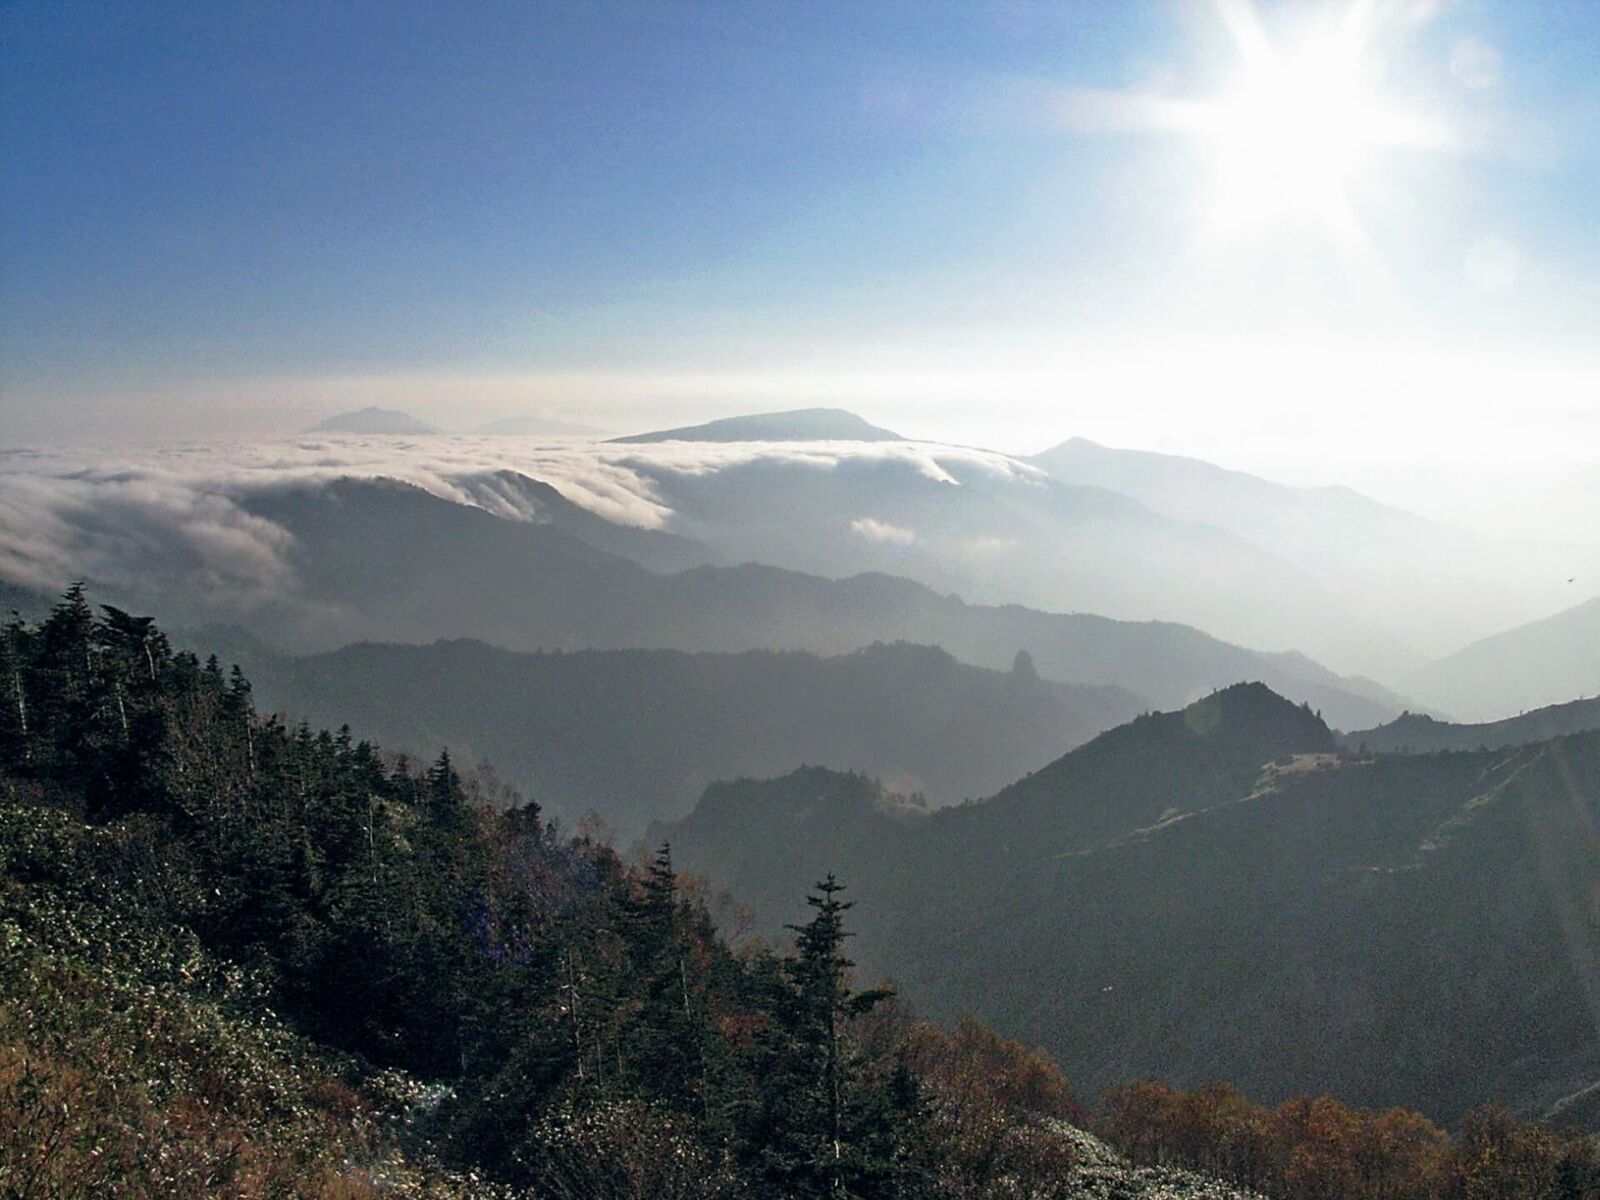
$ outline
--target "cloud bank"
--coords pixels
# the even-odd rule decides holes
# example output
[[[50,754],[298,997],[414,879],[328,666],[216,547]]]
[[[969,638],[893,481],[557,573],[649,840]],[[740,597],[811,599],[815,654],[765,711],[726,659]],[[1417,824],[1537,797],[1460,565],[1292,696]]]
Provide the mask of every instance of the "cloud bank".
[[[975,476],[1043,483],[1039,469],[998,453],[922,442],[690,443],[615,445],[592,440],[528,437],[382,437],[338,436],[238,444],[196,442],[149,450],[96,450],[30,447],[0,451],[0,578],[49,590],[81,577],[128,588],[154,573],[182,573],[206,599],[245,609],[286,595],[293,587],[290,533],[247,510],[249,497],[266,490],[350,478],[396,478],[445,499],[516,520],[540,520],[524,494],[494,478],[498,472],[515,472],[550,484],[568,500],[607,520],[644,529],[670,529],[677,515],[665,496],[674,477],[705,477],[755,463],[777,463],[822,472],[859,462],[899,466],[933,482],[954,487]],[[869,518],[856,531],[875,540],[905,543],[910,532]]]

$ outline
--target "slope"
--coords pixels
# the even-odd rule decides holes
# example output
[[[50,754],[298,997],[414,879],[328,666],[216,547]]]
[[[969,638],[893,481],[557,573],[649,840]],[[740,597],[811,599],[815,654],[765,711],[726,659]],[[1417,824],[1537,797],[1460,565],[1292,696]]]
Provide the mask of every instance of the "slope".
[[[1338,760],[1329,731],[1290,703],[1243,688],[1104,735],[995,799],[907,821],[869,787],[803,779],[714,789],[691,819],[661,830],[684,865],[736,888],[768,922],[790,915],[778,898],[801,861],[822,859],[852,881],[864,908],[858,958],[895,978],[939,1014],[972,1013],[1011,1035],[1041,1040],[1073,1075],[1099,1088],[1119,1079],[1153,1076],[1191,1084],[1224,1077],[1269,1100],[1324,1089],[1367,1105],[1406,1104],[1447,1119],[1490,1099],[1536,1114],[1600,1076],[1600,987],[1594,971],[1600,931],[1584,898],[1600,887],[1600,734],[1580,735],[1514,751]],[[831,804],[798,802],[827,791]]]
[[[1427,715],[1407,712],[1385,725],[1344,735],[1342,740],[1347,747],[1365,752],[1427,753],[1445,750],[1499,749],[1539,742],[1566,735],[1600,730],[1600,698],[1589,698],[1537,709],[1506,720],[1476,724],[1460,724],[1437,720]]]
[[[216,629],[193,636],[192,643],[246,667],[262,704],[326,726],[348,721],[359,735],[428,755],[445,745],[459,762],[490,761],[511,784],[572,821],[594,811],[631,842],[650,821],[683,815],[714,779],[781,774],[809,762],[869,772],[938,806],[985,793],[1142,709],[1144,703],[1120,689],[1046,682],[1028,671],[996,672],[960,664],[941,650],[904,644],[878,645],[834,659],[798,652],[750,651],[732,655],[643,650],[516,653],[465,640],[421,646],[358,644],[327,655],[286,659]]]
[[[1134,498],[1154,510],[1181,520],[1216,526],[1279,556],[1318,579],[1356,616],[1402,633],[1400,645],[1385,644],[1382,654],[1359,668],[1396,681],[1405,670],[1422,668],[1426,659],[1488,633],[1556,610],[1565,602],[1568,577],[1600,565],[1600,552],[1591,546],[1481,536],[1384,504],[1344,487],[1300,487],[1286,485],[1196,459],[1099,445],[1076,437],[1030,459],[1063,483],[1103,487]]]
[[[1461,718],[1486,721],[1600,692],[1600,596],[1547,618],[1514,628],[1469,645],[1406,678],[1405,686],[1422,701]]]
[[[357,640],[430,641],[442,637],[473,637],[512,649],[655,648],[721,652],[765,647],[841,655],[875,642],[906,641],[940,646],[962,661],[1004,671],[1024,649],[1047,679],[1120,687],[1160,705],[1173,705],[1244,678],[1258,678],[1317,708],[1342,727],[1365,727],[1390,719],[1398,708],[1336,683],[1316,663],[1258,654],[1181,625],[968,604],[905,579],[875,573],[836,581],[765,566],[702,567],[663,576],[603,552],[555,525],[506,520],[392,481],[344,481],[258,492],[246,501],[252,514],[270,519],[293,538],[290,560],[296,575],[295,604],[253,612],[248,626],[269,640],[300,650],[324,649]],[[184,592],[168,583],[158,601],[170,618],[191,626],[235,620],[231,612],[197,611]]]
[[[40,626],[8,625],[0,634],[14,704],[0,706],[0,1012],[0,1182],[15,1196],[246,1197],[649,1197],[653,1200],[930,1195],[962,1200],[1009,1194],[1229,1198],[1242,1193],[1186,1172],[1135,1167],[1068,1123],[1085,1115],[1049,1060],[968,1022],[950,1035],[854,987],[831,892],[788,952],[729,945],[665,856],[635,868],[592,839],[563,837],[530,805],[488,805],[443,755],[425,772],[345,736],[290,729],[253,711],[248,682],[172,649],[160,629],[112,610],[99,617],[75,588]]]
[[[872,425],[857,415],[842,409],[811,408],[770,413],[742,415],[714,420],[703,424],[637,434],[610,439],[617,444],[639,444],[670,441],[733,442],[793,441],[903,441],[900,434]]]

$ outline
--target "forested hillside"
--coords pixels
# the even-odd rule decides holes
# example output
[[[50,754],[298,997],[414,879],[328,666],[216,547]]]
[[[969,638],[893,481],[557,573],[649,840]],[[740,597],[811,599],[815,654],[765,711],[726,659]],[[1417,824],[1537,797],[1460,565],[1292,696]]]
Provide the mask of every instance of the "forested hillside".
[[[914,1019],[889,992],[852,987],[840,885],[817,885],[789,952],[727,942],[663,851],[645,868],[544,821],[538,809],[459,776],[446,756],[426,767],[385,757],[369,744],[257,717],[244,676],[173,651],[153,623],[112,608],[98,619],[76,589],[40,626],[12,622],[0,638],[0,938],[11,966],[0,981],[0,1191],[15,1196],[487,1195],[494,1185],[539,1197],[996,1196],[995,1179],[1026,1182],[1034,1195],[1072,1195],[1080,1137],[1058,1123],[1082,1112],[1048,1060],[972,1027],[952,1036]]]
[[[767,923],[778,921],[782,898],[819,858],[849,878],[862,904],[860,961],[900,982],[937,1016],[970,1013],[1046,1047],[1093,1092],[1142,1075],[1190,1086],[1224,1078],[1272,1102],[1319,1089],[1368,1105],[1408,1104],[1444,1121],[1491,1099],[1536,1116],[1600,1079],[1595,963],[1600,960],[1600,927],[1591,901],[1600,884],[1600,733],[1574,736],[1519,749],[1429,756],[1341,757],[1325,724],[1259,685],[1239,685],[1176,713],[1154,714],[1104,735],[989,800],[906,821],[872,781],[817,772],[710,788],[695,814],[654,834],[671,838],[681,863],[731,888]]]
[[[272,654],[249,640],[215,629],[194,634],[193,641],[244,663],[264,706],[325,724],[345,722],[393,747],[449,748],[461,762],[489,761],[511,783],[572,820],[596,813],[629,843],[651,822],[685,815],[708,784],[720,779],[781,774],[812,762],[886,778],[901,794],[921,793],[932,807],[985,795],[1148,706],[1119,688],[1054,683],[1039,677],[1025,656],[1008,673],[967,666],[936,648],[903,644],[873,646],[849,655],[822,657],[800,652],[751,651],[727,655],[638,650],[519,653],[463,640],[416,646],[364,643],[327,654],[296,658]]]
[[[1331,1103],[1267,1112],[1230,1093],[1117,1092],[1099,1120],[1127,1157],[1083,1130],[1091,1122],[1050,1060],[967,1021],[947,1032],[914,1017],[901,997],[851,983],[845,890],[829,875],[813,888],[787,950],[718,935],[714,913],[735,914],[676,874],[667,850],[634,867],[597,842],[568,835],[488,778],[463,779],[444,755],[425,768],[348,738],[258,717],[244,676],[174,651],[150,621],[110,608],[99,618],[75,589],[39,626],[13,620],[0,638],[0,1019],[0,1194],[19,1197],[178,1196],[685,1198],[1241,1198],[1250,1185],[1278,1196],[1593,1197],[1600,1182],[1593,1147],[1485,1114],[1455,1142],[1414,1114],[1365,1114]]]

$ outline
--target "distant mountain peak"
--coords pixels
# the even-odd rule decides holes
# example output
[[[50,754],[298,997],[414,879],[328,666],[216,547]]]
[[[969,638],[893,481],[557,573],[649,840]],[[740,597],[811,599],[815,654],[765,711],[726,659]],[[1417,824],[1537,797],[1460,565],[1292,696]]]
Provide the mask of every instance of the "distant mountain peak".
[[[812,408],[771,413],[742,415],[714,420],[700,425],[650,432],[611,439],[616,443],[650,443],[676,440],[714,442],[764,441],[877,441],[904,440],[900,434],[871,424],[859,416],[846,410],[827,408]]]
[[[418,435],[439,433],[438,429],[402,411],[385,409],[375,406],[368,406],[361,409],[337,414],[312,427],[308,432],[372,434],[385,435]]]

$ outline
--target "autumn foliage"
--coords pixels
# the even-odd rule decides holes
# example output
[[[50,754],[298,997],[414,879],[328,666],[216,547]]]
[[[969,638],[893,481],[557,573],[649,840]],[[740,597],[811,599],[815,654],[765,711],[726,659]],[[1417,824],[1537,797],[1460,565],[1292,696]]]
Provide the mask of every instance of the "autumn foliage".
[[[1504,1110],[1487,1106],[1465,1116],[1453,1137],[1420,1114],[1401,1108],[1369,1112],[1327,1097],[1294,1099],[1272,1109],[1254,1103],[1232,1086],[1217,1083],[1186,1092],[1154,1081],[1137,1081],[1113,1089],[1104,1097],[1099,1124],[1104,1135],[1138,1163],[1180,1165],[1222,1177],[1285,1200],[1594,1200],[1600,1196],[1600,1146],[1590,1134],[1560,1134],[1520,1120]]]

